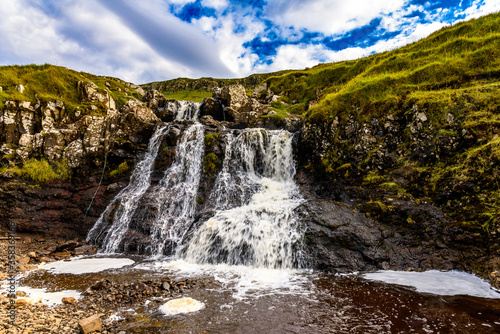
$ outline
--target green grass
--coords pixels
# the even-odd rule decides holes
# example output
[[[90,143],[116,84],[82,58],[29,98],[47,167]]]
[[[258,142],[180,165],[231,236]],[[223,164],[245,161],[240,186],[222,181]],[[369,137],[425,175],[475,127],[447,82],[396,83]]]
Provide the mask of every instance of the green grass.
[[[45,64],[46,65],[0,66],[0,86],[4,89],[0,94],[0,109],[7,100],[19,101],[23,100],[30,101],[35,104],[37,100],[35,94],[40,101],[45,103],[51,100],[60,100],[64,102],[68,112],[73,112],[78,108],[85,114],[91,114],[90,107],[91,103],[82,103],[78,95],[77,86],[77,81],[92,81],[98,86],[100,91],[103,92],[108,88],[119,109],[129,99],[126,94],[127,89],[129,95],[140,98],[140,95],[133,89],[127,86],[123,81],[114,78],[98,76],[82,72],[71,70],[63,67]],[[15,87],[19,84],[23,85],[26,90],[22,93],[16,92]],[[99,112],[105,113],[105,106],[94,103],[99,109]],[[109,88],[105,86],[106,81],[110,84]]]
[[[20,167],[15,167],[3,168],[1,171],[2,174],[8,172],[24,179],[33,181],[41,184],[57,180],[69,180],[71,177],[71,172],[68,168],[66,159],[62,160],[53,165],[49,164],[48,160],[42,159],[43,160],[30,159]]]
[[[201,102],[204,98],[208,98],[212,97],[212,93],[207,91],[199,90],[184,90],[176,92],[170,93],[163,92],[163,95],[168,99],[183,100],[188,101]]]
[[[118,176],[121,175],[129,170],[130,170],[130,168],[127,163],[127,161],[123,161],[117,168],[111,171],[109,175],[112,177]]]
[[[421,103],[438,98],[434,92],[446,89],[457,89],[475,85],[475,81],[482,81],[498,78],[500,74],[500,14],[491,14],[484,17],[441,29],[427,38],[399,49],[378,54],[356,60],[319,65],[309,69],[282,73],[268,77],[265,81],[275,94],[283,94],[283,102],[289,104],[289,112],[300,114],[304,113],[309,122],[323,122],[333,115],[352,113],[361,118],[379,116],[412,105],[412,98],[416,98]],[[308,107],[312,102],[318,102],[315,106]]]

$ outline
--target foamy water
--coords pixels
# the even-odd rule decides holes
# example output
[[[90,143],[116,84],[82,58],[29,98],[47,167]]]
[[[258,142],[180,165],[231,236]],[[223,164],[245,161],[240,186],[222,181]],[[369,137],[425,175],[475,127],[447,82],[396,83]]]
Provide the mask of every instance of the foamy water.
[[[198,311],[204,308],[205,304],[192,298],[188,297],[173,299],[160,306],[160,311],[167,315],[174,315],[184,313],[189,313]]]
[[[68,297],[72,297],[78,300],[81,296],[81,292],[74,290],[66,290],[55,292],[47,292],[46,289],[39,289],[22,286],[17,288],[18,291],[24,291],[28,295],[20,298],[27,300],[31,304],[41,303],[48,306],[53,306],[57,305],[62,304],[62,298]]]
[[[444,272],[433,270],[422,272],[414,272],[392,271],[381,271],[373,273],[364,274],[363,277],[369,280],[380,281],[387,283],[413,287],[419,292],[448,296],[455,295],[466,295],[487,298],[500,299],[500,294],[491,289],[489,283],[473,275],[464,272],[454,271]]]
[[[70,261],[58,261],[42,265],[39,268],[47,270],[53,273],[62,274],[74,274],[76,275],[90,273],[95,273],[111,269],[116,269],[131,265],[136,262],[127,258],[75,258]]]
[[[175,260],[171,261],[159,261],[139,264],[133,268],[138,269],[156,271],[169,271],[177,277],[189,278],[196,277],[211,276],[221,285],[221,289],[231,291],[234,299],[240,300],[259,297],[271,294],[284,294],[305,295],[312,292],[307,287],[311,285],[311,279],[315,276],[303,271],[288,269],[280,269],[258,268],[240,265],[213,264],[198,264],[187,262],[183,260]]]

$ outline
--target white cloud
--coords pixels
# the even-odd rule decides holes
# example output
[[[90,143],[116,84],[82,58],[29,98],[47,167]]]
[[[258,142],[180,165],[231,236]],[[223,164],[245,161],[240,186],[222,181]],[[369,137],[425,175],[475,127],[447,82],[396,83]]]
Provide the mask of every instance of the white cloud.
[[[202,6],[216,9],[217,10],[221,10],[227,7],[229,4],[227,0],[202,0],[201,3]]]
[[[479,0],[475,0],[472,5],[460,13],[466,16],[464,20],[467,20],[479,17],[490,13],[499,12],[500,10],[500,2],[497,0],[485,0],[481,1]]]
[[[228,71],[219,59],[216,45],[195,28],[170,15],[178,22],[170,25],[174,31],[183,30],[184,34],[177,34],[171,38],[164,36],[164,44],[151,43],[142,35],[129,27],[126,22],[96,1],[88,0],[84,2],[72,1],[58,8],[55,14],[45,12],[39,7],[31,6],[29,1],[5,0],[0,8],[0,15],[4,18],[0,22],[0,64],[50,63],[96,74],[117,76],[125,80],[141,83],[182,76],[195,77],[224,73],[220,76],[228,76]],[[159,2],[155,12],[149,16],[150,20],[159,20],[163,18]],[[169,32],[158,28],[156,32],[165,34]],[[140,9],[148,2],[144,1],[136,7]],[[206,68],[200,68],[196,65],[207,63]],[[162,38],[156,38],[157,43],[161,43]],[[202,54],[198,48],[207,49]],[[149,1],[150,8],[154,3]]]
[[[446,25],[445,15],[450,16],[450,9],[425,11],[425,5],[407,5],[409,0],[309,0],[269,0],[263,11],[264,18],[272,20],[275,25],[272,29],[289,44],[278,47],[274,56],[263,59],[243,44],[259,37],[263,42],[272,42],[267,25],[255,14],[260,10],[247,6],[231,6],[227,0],[202,0],[202,5],[216,10],[217,17],[203,17],[192,20],[191,24],[182,21],[169,12],[172,4],[176,11],[195,0],[124,0],[117,2],[110,0],[63,1],[59,0],[1,0],[0,13],[0,64],[50,63],[98,74],[115,76],[138,83],[168,79],[183,76],[191,77],[210,76],[220,77],[245,76],[255,72],[266,72],[292,68],[297,69],[313,66],[321,61],[331,62],[362,57],[372,53],[390,50],[425,37],[436,30]],[[335,38],[354,29],[365,25],[375,18],[381,19],[378,32],[402,32],[389,40],[382,40],[366,48],[354,47],[334,52],[318,42],[325,37]],[[454,8],[456,17],[473,18],[500,10],[500,2],[496,0],[476,1],[467,9]],[[305,31],[320,32],[319,36],[314,43],[291,45],[302,40]],[[425,14],[425,24],[417,17],[410,17],[415,10]]]
[[[320,0],[302,1],[304,0],[291,0],[287,1],[277,0],[269,0],[265,12],[267,16],[277,23],[285,27],[294,26],[297,30],[306,29],[309,31],[321,32],[327,35],[331,35],[342,34],[356,28],[366,25],[372,20],[378,17],[382,14],[387,14],[401,9],[408,0],[334,0],[330,1]]]

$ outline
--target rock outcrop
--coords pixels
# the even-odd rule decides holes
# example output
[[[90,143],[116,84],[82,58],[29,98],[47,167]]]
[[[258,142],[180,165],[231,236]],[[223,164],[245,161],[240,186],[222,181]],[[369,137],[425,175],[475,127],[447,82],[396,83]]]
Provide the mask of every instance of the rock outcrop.
[[[160,121],[153,111],[141,102],[134,99],[130,100],[118,110],[109,93],[100,91],[93,82],[79,82],[77,89],[83,102],[101,104],[107,107],[106,114],[99,116],[82,115],[79,110],[69,112],[65,104],[59,100],[32,103],[28,101],[7,101],[4,108],[0,112],[0,143],[1,163],[4,167],[4,171],[1,175],[0,199],[4,205],[0,209],[0,216],[5,227],[11,221],[15,222],[19,231],[27,231],[37,233],[47,233],[64,237],[83,237],[115,193],[126,185],[127,172],[112,178],[109,173],[126,160],[131,164],[145,148],[156,123]],[[17,169],[31,159],[46,159],[54,169],[61,168],[73,176],[71,180],[60,179],[41,185],[14,177]],[[105,178],[96,194],[104,166]],[[92,201],[92,206],[86,211]]]

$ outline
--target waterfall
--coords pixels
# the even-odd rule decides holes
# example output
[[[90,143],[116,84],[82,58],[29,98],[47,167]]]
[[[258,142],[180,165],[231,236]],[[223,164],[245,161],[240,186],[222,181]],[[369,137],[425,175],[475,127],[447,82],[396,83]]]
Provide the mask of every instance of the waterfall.
[[[247,129],[237,136],[228,140],[222,170],[217,179],[211,197],[211,201],[217,210],[215,215],[203,223],[194,234],[186,249],[184,256],[187,261],[198,263],[224,263],[232,265],[246,265],[264,268],[291,268],[297,265],[299,260],[296,250],[301,236],[294,213],[295,208],[301,203],[302,199],[293,180],[295,170],[292,152],[292,135],[286,131],[268,131],[261,129]]]
[[[248,129],[241,131],[231,131],[222,136],[225,141],[225,158],[206,205],[216,213],[206,221],[196,222],[198,190],[201,178],[202,160],[204,153],[204,126],[196,122],[185,129],[175,148],[175,159],[171,166],[166,169],[158,183],[151,184],[154,163],[163,138],[172,128],[161,124],[151,139],[145,157],[137,165],[131,177],[129,185],[116,196],[97,221],[89,233],[87,240],[101,244],[101,252],[110,253],[119,251],[127,243],[126,235],[142,235],[140,249],[157,256],[172,254],[184,257],[188,262],[217,264],[244,265],[262,268],[286,269],[299,266],[300,254],[298,250],[301,233],[294,211],[302,200],[294,181],[295,170],[292,152],[292,134],[286,131],[270,131],[262,129]],[[176,118],[197,119],[199,104],[183,103]]]
[[[197,121],[198,119],[200,104],[195,102],[189,101],[179,101],[180,105],[180,107],[177,113],[175,120],[179,121],[184,120],[188,120]]]
[[[158,189],[154,194],[156,211],[151,232],[151,244],[148,248],[152,254],[159,255],[163,255],[167,250],[169,254],[174,251],[186,232],[193,222],[196,208],[196,197],[200,181],[201,173],[201,161],[204,151],[204,127],[200,124],[193,124],[184,133],[176,149],[176,154],[175,161],[171,167],[167,169],[161,181]]]
[[[105,231],[108,231],[102,243],[101,251],[108,253],[116,252],[125,233],[128,229],[133,216],[141,198],[150,186],[151,182],[151,174],[153,170],[153,165],[157,155],[163,136],[169,131],[170,127],[162,123],[155,132],[150,140],[147,151],[143,159],[138,163],[133,172],[128,186],[119,192],[101,215],[89,232],[86,240],[95,244]],[[110,219],[112,222],[110,227],[109,224]]]
[[[157,255],[163,254],[166,243],[170,245],[170,251],[182,237],[183,230],[192,222],[196,206],[196,198],[201,172],[201,159],[203,155],[203,128],[201,124],[195,123],[185,130],[183,135],[177,144],[175,161],[171,167],[166,170],[159,187],[153,195],[154,200],[153,209],[156,213],[150,228],[150,242],[146,249]],[[119,250],[125,236],[134,220],[142,221],[137,219],[141,202],[151,188],[151,178],[155,161],[163,138],[170,131],[170,127],[162,123],[151,137],[145,157],[138,163],[133,172],[128,186],[118,193],[102,214],[88,233],[87,240],[95,244],[101,244],[100,252],[113,253]],[[194,120],[198,118],[200,104],[188,101],[179,101],[181,106],[177,113],[176,120]]]

